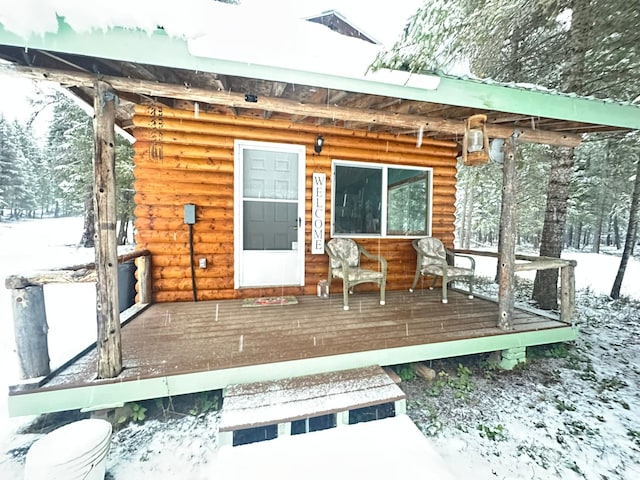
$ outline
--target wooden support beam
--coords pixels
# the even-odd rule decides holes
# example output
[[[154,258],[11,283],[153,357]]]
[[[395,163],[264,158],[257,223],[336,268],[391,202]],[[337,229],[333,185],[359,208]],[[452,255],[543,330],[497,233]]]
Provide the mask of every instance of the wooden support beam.
[[[152,292],[151,269],[151,255],[139,257],[137,261],[137,269],[139,293],[139,303],[149,304],[152,303]]]
[[[514,288],[515,279],[514,277],[517,215],[516,208],[516,142],[519,135],[515,132],[505,143],[505,151],[503,167],[502,204],[501,210],[500,229],[501,248],[500,252],[499,285],[498,298],[499,310],[498,327],[504,330],[511,330],[515,301]]]
[[[560,319],[565,322],[573,325],[573,321],[575,313],[575,265],[571,264],[562,267],[560,271],[561,273],[561,296]]]
[[[384,125],[399,128],[433,131],[454,135],[464,135],[465,121],[390,112],[380,110],[344,107],[333,104],[307,104],[292,100],[258,95],[257,102],[247,103],[243,93],[224,91],[215,91],[183,85],[160,83],[121,77],[101,76],[102,80],[109,83],[115,90],[153,97],[166,97],[227,106],[233,109],[240,108],[249,108],[284,113],[306,117],[312,116],[329,119],[356,122],[371,125]],[[95,76],[88,73],[20,66],[2,66],[0,72],[15,73],[37,80],[48,80],[68,86],[93,86]],[[574,147],[580,144],[581,136],[573,134],[529,129],[520,129],[521,133],[519,138],[520,142]],[[507,138],[511,136],[513,127],[489,124],[486,128],[488,135],[492,138]]]
[[[95,245],[95,261],[97,278],[96,289],[97,339],[98,364],[97,369],[97,378],[115,378],[122,371],[122,362],[118,286],[118,264],[116,228],[115,136],[115,116],[117,96],[109,84],[101,80],[94,80],[94,175],[93,192],[94,196],[96,241]]]

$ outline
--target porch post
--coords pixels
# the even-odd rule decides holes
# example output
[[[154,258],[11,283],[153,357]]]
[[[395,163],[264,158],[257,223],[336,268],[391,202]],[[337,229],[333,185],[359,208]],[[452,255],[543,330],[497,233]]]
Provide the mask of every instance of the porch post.
[[[498,301],[499,309],[498,327],[504,330],[511,330],[514,307],[514,277],[516,234],[516,161],[518,131],[516,130],[510,138],[506,139],[504,149],[502,199],[500,226],[501,249],[499,253],[500,257]]]
[[[122,371],[122,362],[118,286],[118,266],[116,233],[115,170],[115,134],[114,130],[116,103],[117,96],[110,85],[99,79],[94,82],[94,179],[93,188],[95,212],[95,260],[97,280],[96,285],[97,344],[97,378],[111,378],[116,376]]]

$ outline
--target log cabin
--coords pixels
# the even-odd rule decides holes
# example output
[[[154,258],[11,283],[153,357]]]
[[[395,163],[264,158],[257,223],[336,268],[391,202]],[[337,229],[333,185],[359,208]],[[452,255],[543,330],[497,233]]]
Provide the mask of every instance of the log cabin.
[[[275,28],[230,5],[209,5],[186,21],[166,11],[133,12],[129,23],[107,16],[98,24],[59,12],[43,27],[0,23],[0,54],[5,72],[57,83],[95,107],[95,193],[97,237],[95,274],[70,277],[96,281],[98,341],[61,366],[9,388],[9,414],[22,415],[73,409],[92,410],[150,398],[222,388],[232,385],[376,365],[390,365],[500,350],[506,369],[523,361],[527,346],[574,340],[578,331],[573,319],[573,262],[515,256],[515,215],[503,217],[504,246],[499,254],[504,267],[498,302],[451,291],[448,305],[424,285],[409,294],[416,267],[415,237],[435,236],[449,248],[454,248],[456,174],[469,117],[484,114],[484,137],[506,139],[509,146],[504,162],[506,190],[502,208],[513,211],[514,163],[519,141],[574,148],[585,134],[640,129],[640,107],[455,77],[386,71],[366,73],[377,47],[306,21]],[[138,305],[128,314],[118,314],[113,205],[113,127],[125,128],[135,139],[135,238],[138,260]],[[350,311],[344,311],[340,281],[331,283],[329,299],[316,296],[319,281],[327,279],[328,260],[323,243],[333,237],[350,237],[388,262],[386,305],[379,305],[376,285],[357,286]],[[516,271],[561,267],[561,315],[513,305],[513,277]],[[6,279],[15,297],[52,279],[46,276]],[[294,298],[293,304],[246,308],[254,298]],[[253,42],[239,45],[229,41],[238,25],[251,29]],[[283,42],[283,28],[294,41]]]

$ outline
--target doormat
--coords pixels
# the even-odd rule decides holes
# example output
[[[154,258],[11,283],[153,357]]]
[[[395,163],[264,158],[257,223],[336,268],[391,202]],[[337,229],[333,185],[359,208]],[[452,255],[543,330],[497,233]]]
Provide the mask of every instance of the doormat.
[[[275,306],[290,305],[298,304],[297,298],[294,296],[273,296],[275,297],[270,297],[248,298],[243,300],[243,307]]]

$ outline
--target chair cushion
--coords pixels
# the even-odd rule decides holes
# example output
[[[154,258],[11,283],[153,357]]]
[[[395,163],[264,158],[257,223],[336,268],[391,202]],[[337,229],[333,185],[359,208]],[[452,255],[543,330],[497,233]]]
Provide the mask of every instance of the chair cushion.
[[[436,238],[432,237],[428,237],[418,240],[418,246],[423,253],[427,255],[434,256],[446,260],[446,252],[444,246],[440,240]],[[437,260],[427,257],[422,257],[422,266],[425,266],[433,264],[438,264]]]
[[[376,281],[383,278],[383,273],[381,272],[369,270],[358,269],[356,270],[350,270],[348,276],[348,282],[372,281]],[[332,270],[333,277],[344,278],[343,272],[341,268],[336,268]]]
[[[345,261],[349,267],[359,267],[360,257],[358,247],[354,240],[346,238],[334,238],[329,242],[334,254],[343,260],[339,260],[332,258],[331,261],[331,265],[332,269],[338,269],[342,267],[342,261]]]
[[[448,278],[471,276],[473,275],[473,271],[470,269],[459,267],[447,266],[447,272]],[[424,275],[424,274],[443,276],[443,270],[441,266],[435,265],[424,265],[420,272]]]

